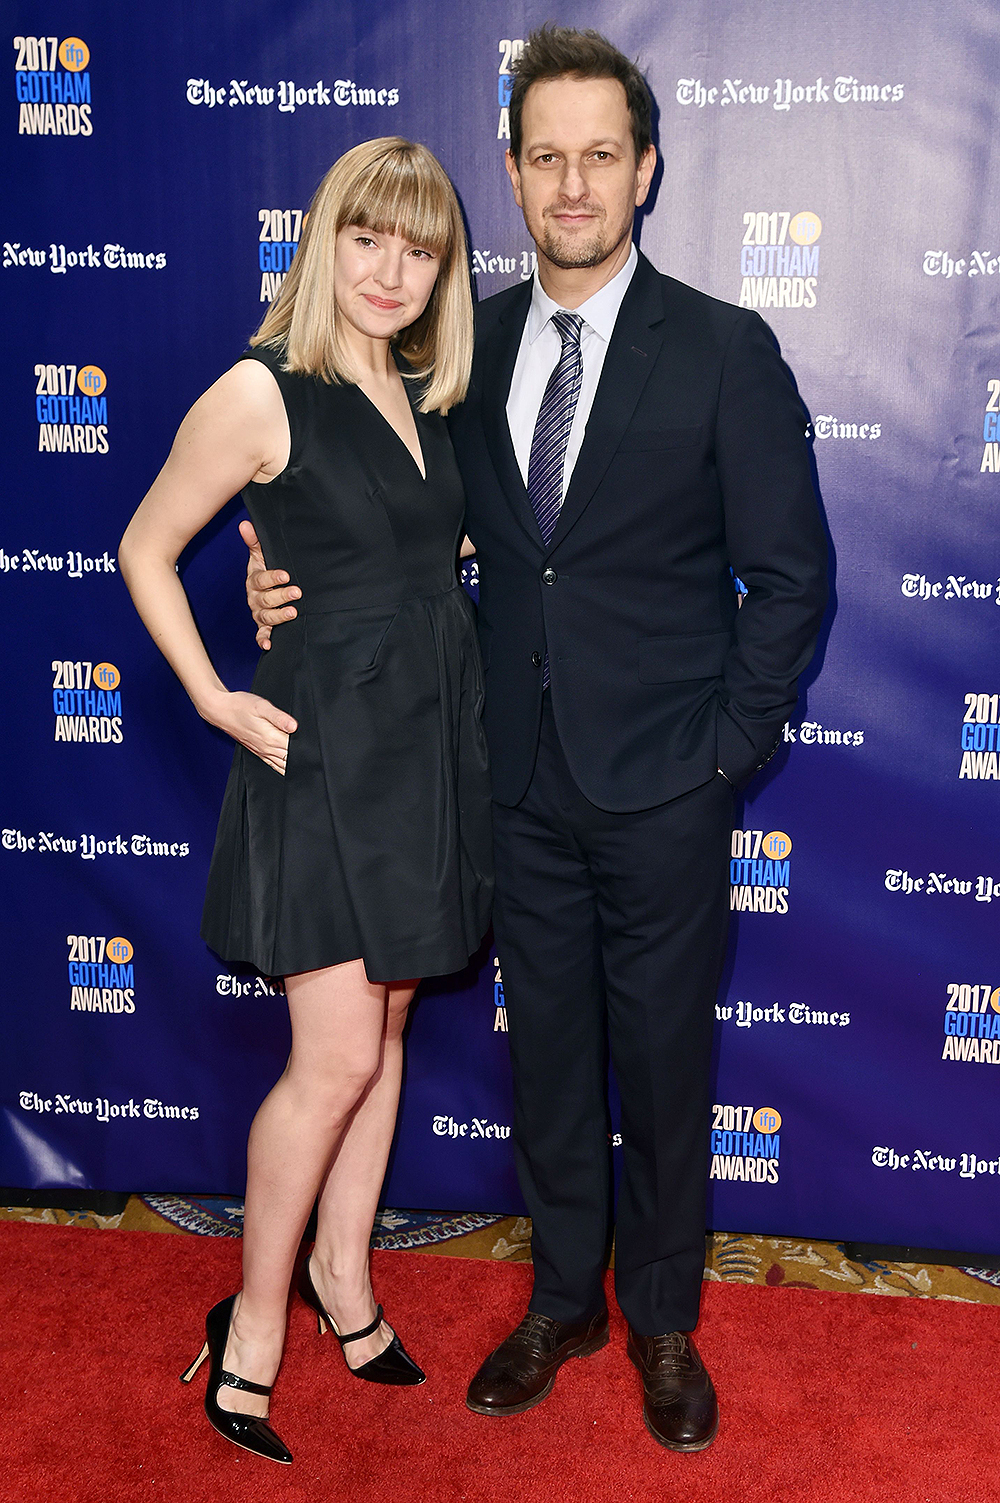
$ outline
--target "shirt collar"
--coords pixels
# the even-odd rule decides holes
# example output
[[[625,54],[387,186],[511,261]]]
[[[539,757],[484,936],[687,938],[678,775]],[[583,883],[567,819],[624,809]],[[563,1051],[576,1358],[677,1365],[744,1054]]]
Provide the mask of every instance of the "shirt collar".
[[[590,328],[606,342],[610,341],[621,305],[637,265],[638,257],[636,248],[633,242],[626,263],[612,279],[575,310]],[[536,269],[527,325],[528,343],[532,345],[548,323],[553,313],[562,310],[543,290]]]

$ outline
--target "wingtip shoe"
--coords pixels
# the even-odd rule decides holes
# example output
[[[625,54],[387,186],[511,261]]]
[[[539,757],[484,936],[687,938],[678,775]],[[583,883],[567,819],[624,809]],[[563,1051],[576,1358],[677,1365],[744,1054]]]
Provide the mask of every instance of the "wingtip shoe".
[[[647,1428],[655,1440],[669,1449],[680,1452],[695,1452],[707,1448],[715,1438],[719,1422],[718,1405],[712,1381],[689,1335],[680,1331],[652,1337],[640,1336],[629,1326],[628,1355],[642,1377],[644,1392],[643,1416]]]
[[[485,1415],[511,1415],[523,1412],[541,1402],[552,1390],[559,1367],[569,1358],[587,1356],[604,1347],[609,1340],[607,1311],[603,1311],[588,1322],[566,1323],[529,1311],[517,1327],[483,1363],[470,1384],[466,1401],[467,1407],[475,1413]]]

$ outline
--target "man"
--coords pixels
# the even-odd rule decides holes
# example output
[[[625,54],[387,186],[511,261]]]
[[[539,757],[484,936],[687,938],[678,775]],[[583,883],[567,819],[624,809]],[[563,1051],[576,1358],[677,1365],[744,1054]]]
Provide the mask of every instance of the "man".
[[[692,1342],[703,1276],[710,1043],[728,919],[727,874],[733,795],[774,752],[813,648],[825,600],[825,552],[805,438],[807,415],[762,320],[660,275],[632,246],[633,215],[647,195],[655,164],[649,93],[639,70],[597,33],[545,27],[529,38],[512,84],[507,171],[539,258],[536,279],[492,297],[478,308],[476,353],[468,401],[450,419],[480,568],[480,625],[495,806],[496,940],[504,979],[515,1088],[514,1139],[519,1175],[531,1221],[534,1287],[527,1317],[476,1373],[466,1402],[477,1414],[513,1415],[545,1399],[564,1360],[596,1351],[609,1339],[602,1278],[611,1222],[606,1080],[607,1037],[622,1099],[623,1166],[615,1243],[615,1293],[629,1324],[628,1353],[644,1379],[646,1427],[667,1448],[694,1452],[712,1443],[719,1419],[713,1386]],[[278,624],[294,594],[265,572],[250,578],[257,622]],[[739,611],[733,571],[748,591]]]

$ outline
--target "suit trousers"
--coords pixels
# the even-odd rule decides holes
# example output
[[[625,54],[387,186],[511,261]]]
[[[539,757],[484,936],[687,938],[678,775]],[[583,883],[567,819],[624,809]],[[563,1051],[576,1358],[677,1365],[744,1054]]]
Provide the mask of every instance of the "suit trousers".
[[[546,691],[536,763],[529,790],[516,808],[493,804],[497,887],[493,923],[504,986],[514,1081],[513,1138],[521,1187],[532,1222],[533,1291],[529,1309],[563,1322],[588,1318],[604,1305],[603,1280],[612,1226],[612,1183],[607,1090],[608,1041],[621,1101],[622,1167],[615,1236],[615,1293],[632,1328],[643,1335],[692,1330],[697,1322],[704,1261],[709,1125],[709,1074],[715,998],[724,960],[729,915],[728,873],[734,794],[723,775],[648,811],[620,814],[602,810],[586,799],[569,772]]]

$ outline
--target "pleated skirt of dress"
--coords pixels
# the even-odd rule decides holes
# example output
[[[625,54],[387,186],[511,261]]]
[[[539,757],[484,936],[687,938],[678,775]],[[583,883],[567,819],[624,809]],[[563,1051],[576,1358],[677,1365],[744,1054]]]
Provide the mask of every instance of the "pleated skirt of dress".
[[[369,979],[377,984],[462,970],[487,930],[492,896],[490,805],[486,746],[481,724],[483,682],[470,603],[460,586],[437,595],[361,610],[305,612],[273,633],[271,650],[260,659],[252,690],[297,718],[284,777],[241,746],[237,748],[224,798],[205,902],[201,936],[226,962],[249,962],[265,975],[283,975],[363,958]]]

